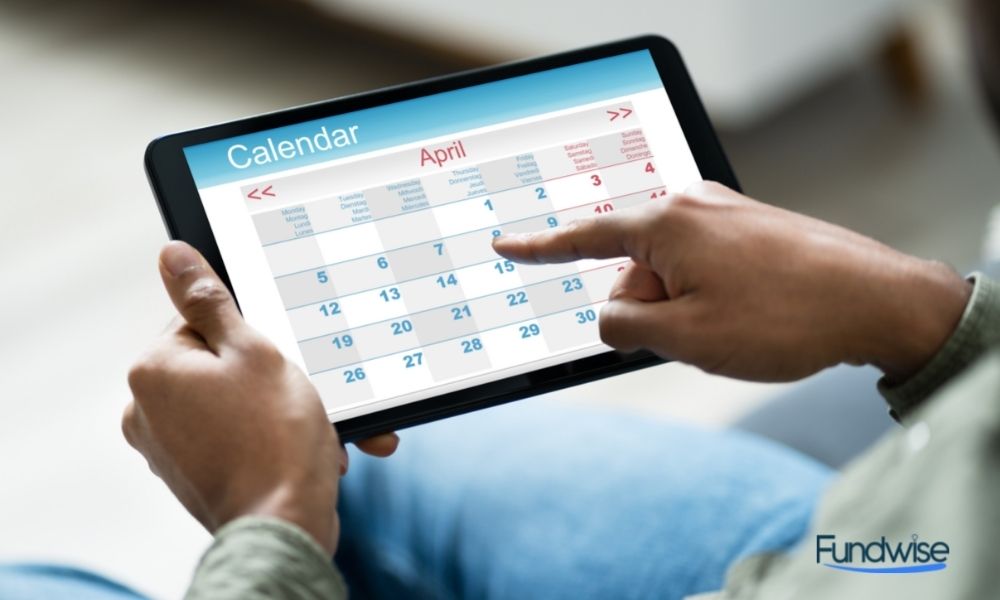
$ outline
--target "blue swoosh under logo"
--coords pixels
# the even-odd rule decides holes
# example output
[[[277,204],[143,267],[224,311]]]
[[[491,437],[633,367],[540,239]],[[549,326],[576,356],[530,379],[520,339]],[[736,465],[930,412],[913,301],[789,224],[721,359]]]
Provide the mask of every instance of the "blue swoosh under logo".
[[[859,567],[839,565],[823,563],[824,566],[835,569],[846,571],[864,573],[887,574],[899,574],[937,571],[945,569],[948,564],[943,563],[933,563],[895,567]]]

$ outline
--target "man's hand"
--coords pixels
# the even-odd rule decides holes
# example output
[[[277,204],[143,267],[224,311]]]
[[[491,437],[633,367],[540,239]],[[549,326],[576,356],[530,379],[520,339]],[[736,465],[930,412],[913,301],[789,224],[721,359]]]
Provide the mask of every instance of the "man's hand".
[[[508,259],[524,262],[560,262],[588,258],[630,257],[632,261],[615,284],[600,317],[601,338],[609,345],[627,351],[644,348],[714,373],[758,381],[795,380],[841,362],[878,365],[893,380],[903,380],[926,363],[956,327],[971,292],[971,285],[949,267],[908,256],[843,228],[751,200],[718,184],[702,183],[660,201],[538,233],[496,237],[493,248]]]
[[[123,416],[123,431],[128,441],[146,457],[152,471],[161,477],[189,512],[212,532],[227,522],[243,515],[270,515],[298,524],[332,554],[340,532],[335,507],[339,476],[347,471],[347,456],[327,418],[315,389],[298,367],[286,361],[275,347],[244,322],[226,288],[199,253],[186,244],[173,241],[161,251],[160,269],[164,284],[180,316],[128,374],[134,398]],[[394,452],[398,440],[393,433],[359,444],[366,452],[384,456]]]

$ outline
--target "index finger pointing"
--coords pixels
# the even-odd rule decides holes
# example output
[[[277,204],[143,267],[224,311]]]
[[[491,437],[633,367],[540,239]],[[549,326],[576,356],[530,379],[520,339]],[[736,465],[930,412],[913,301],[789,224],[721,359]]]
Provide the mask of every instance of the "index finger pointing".
[[[575,221],[567,225],[535,233],[502,235],[493,239],[493,249],[503,257],[522,263],[554,263],[569,262],[586,258],[612,258],[630,255],[635,222],[633,216],[623,212]]]

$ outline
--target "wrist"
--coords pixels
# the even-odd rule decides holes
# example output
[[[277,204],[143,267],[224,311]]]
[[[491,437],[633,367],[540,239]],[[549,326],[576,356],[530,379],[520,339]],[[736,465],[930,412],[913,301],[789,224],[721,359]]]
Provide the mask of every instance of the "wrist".
[[[944,263],[907,257],[874,292],[879,298],[877,302],[878,309],[871,311],[864,336],[871,342],[863,361],[880,368],[890,382],[902,382],[914,375],[932,359],[956,329],[971,295],[972,284]]]
[[[217,511],[219,516],[214,530],[238,518],[252,516],[270,517],[294,524],[308,534],[322,548],[332,556],[335,552],[339,536],[339,522],[335,511],[336,495],[335,489],[321,489],[322,486],[285,483],[251,500],[232,502],[233,506]]]

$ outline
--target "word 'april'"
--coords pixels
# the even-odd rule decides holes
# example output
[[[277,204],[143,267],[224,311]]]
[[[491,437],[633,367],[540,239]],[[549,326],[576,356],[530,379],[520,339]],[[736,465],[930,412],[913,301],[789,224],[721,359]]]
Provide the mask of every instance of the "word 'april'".
[[[421,148],[420,159],[420,167],[430,164],[439,167],[443,166],[446,162],[463,158],[467,156],[465,148],[461,140],[457,140],[443,147],[431,148]]]

